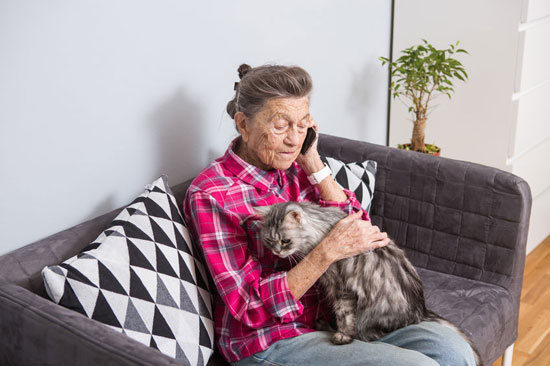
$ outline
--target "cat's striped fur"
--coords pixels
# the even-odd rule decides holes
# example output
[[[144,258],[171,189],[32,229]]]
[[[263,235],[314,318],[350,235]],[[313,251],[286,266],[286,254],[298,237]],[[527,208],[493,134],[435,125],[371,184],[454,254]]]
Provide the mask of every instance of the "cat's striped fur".
[[[399,328],[426,320],[439,322],[456,330],[470,345],[474,351],[477,365],[481,365],[480,357],[470,338],[454,325],[426,308],[423,287],[416,270],[406,257],[404,253],[392,240],[387,246],[375,249],[353,257],[346,258],[332,264],[319,280],[326,291],[336,317],[337,331],[332,338],[334,344],[348,344],[355,338],[366,341],[373,341]],[[303,257],[318,245],[335,224],[347,215],[341,210],[334,207],[322,207],[316,204],[305,202],[287,202],[269,206],[257,207],[256,211],[262,218],[260,234],[264,245],[273,251],[275,255],[282,257]],[[325,323],[320,329],[327,330]]]

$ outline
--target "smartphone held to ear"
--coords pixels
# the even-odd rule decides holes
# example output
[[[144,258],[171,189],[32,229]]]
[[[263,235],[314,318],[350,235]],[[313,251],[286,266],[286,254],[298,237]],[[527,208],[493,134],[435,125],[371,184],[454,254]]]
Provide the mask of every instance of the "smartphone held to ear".
[[[313,143],[316,137],[316,133],[313,127],[309,127],[307,130],[306,137],[302,146],[300,154],[305,154],[309,149]]]

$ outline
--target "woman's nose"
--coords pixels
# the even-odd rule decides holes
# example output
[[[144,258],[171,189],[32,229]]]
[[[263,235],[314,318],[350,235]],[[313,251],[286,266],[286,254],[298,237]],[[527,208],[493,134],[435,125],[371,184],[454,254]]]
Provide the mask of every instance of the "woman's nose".
[[[301,137],[297,130],[297,127],[292,127],[294,128],[289,128],[285,139],[285,143],[292,146],[300,144],[301,140]]]

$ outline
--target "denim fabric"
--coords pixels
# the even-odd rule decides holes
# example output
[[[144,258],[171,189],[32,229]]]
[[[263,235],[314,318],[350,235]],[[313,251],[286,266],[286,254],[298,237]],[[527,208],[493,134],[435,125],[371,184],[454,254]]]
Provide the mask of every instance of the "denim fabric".
[[[406,327],[397,330],[374,342],[365,342],[358,340],[346,345],[335,345],[330,342],[332,333],[320,331],[280,340],[267,349],[239,361],[230,363],[235,366],[269,365],[274,366],[337,365],[356,366],[401,366],[475,366],[474,355],[469,345],[452,329],[435,322],[424,322]]]

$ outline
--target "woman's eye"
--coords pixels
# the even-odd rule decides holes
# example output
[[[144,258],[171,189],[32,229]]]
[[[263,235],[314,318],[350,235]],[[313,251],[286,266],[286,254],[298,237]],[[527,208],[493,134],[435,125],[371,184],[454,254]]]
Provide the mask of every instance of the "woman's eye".
[[[277,124],[274,126],[275,130],[279,131],[283,131],[287,129],[288,127],[288,125],[282,124]]]
[[[273,121],[273,126],[274,128],[279,130],[288,128],[289,124],[285,119],[277,119]]]

